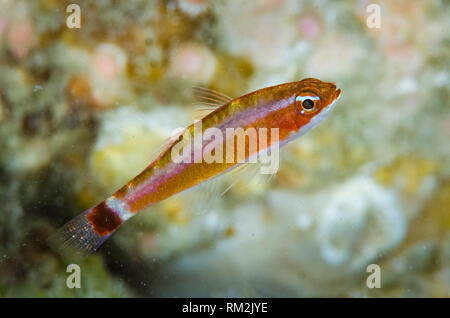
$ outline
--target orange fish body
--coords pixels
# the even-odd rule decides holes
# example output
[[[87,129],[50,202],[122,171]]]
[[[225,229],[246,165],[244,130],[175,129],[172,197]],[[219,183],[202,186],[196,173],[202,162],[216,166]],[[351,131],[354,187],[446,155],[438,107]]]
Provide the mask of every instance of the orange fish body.
[[[232,100],[225,101],[222,97],[223,104],[196,123],[192,124],[174,138],[161,154],[143,171],[106,200],[79,215],[58,230],[51,240],[56,246],[65,249],[65,254],[79,254],[83,257],[96,250],[107,237],[125,221],[146,207],[199,184],[234,168],[256,157],[265,151],[271,151],[302,135],[314,127],[329,114],[341,92],[334,83],[328,83],[315,79],[309,78],[301,81],[282,84],[261,89]],[[214,140],[214,161],[203,159],[212,142],[200,137],[212,131],[216,134]],[[250,136],[239,137],[238,132],[256,131],[257,146],[247,143],[245,138]],[[226,137],[217,138],[218,134]],[[183,151],[183,158],[179,155]]]

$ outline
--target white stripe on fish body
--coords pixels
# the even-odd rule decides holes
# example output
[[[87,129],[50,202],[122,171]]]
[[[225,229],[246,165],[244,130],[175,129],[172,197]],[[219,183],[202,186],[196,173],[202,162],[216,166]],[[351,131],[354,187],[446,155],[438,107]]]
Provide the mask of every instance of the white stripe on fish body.
[[[126,221],[134,215],[135,214],[130,211],[128,204],[127,204],[122,200],[114,197],[114,196],[110,196],[105,202],[108,207],[112,210],[119,215],[122,220],[122,221]]]
[[[313,100],[320,100],[320,97],[313,95],[306,95],[302,96],[300,95],[296,97],[296,101],[302,101],[302,102],[308,99]]]

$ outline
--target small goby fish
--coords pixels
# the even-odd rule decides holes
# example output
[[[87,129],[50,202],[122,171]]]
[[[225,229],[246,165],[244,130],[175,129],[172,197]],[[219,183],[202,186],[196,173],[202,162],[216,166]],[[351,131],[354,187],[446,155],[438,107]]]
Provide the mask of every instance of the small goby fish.
[[[64,255],[70,258],[87,256],[98,248],[120,225],[140,211],[151,205],[197,185],[218,175],[236,168],[240,164],[235,160],[223,160],[223,162],[176,162],[172,157],[172,150],[183,138],[194,136],[194,123],[170,141],[153,162],[138,175],[104,201],[83,212],[60,228],[50,239],[50,243]],[[275,144],[269,137],[266,150],[276,146],[280,147],[310,130],[327,117],[341,93],[334,83],[327,83],[311,77],[300,81],[282,84],[258,90],[235,99],[228,98],[222,93],[206,90],[206,100],[220,106],[201,119],[203,132],[209,128],[216,128],[224,132],[227,128],[265,128],[269,131],[273,128],[278,128],[278,140]],[[247,146],[244,157],[247,159],[256,154]],[[262,151],[261,147],[256,152]]]

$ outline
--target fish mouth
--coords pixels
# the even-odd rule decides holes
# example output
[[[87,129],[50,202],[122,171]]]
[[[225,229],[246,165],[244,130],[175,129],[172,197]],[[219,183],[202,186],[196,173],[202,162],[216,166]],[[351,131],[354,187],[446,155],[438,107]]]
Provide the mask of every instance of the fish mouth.
[[[340,97],[341,93],[341,89],[337,89],[334,96],[333,101],[335,101]]]
[[[341,89],[336,89],[333,97],[330,104],[326,107],[328,108],[332,108],[341,95]]]
[[[331,102],[325,107],[328,109],[334,108],[333,107],[338,99],[340,98],[341,94],[341,89],[336,89],[334,95],[331,100]]]

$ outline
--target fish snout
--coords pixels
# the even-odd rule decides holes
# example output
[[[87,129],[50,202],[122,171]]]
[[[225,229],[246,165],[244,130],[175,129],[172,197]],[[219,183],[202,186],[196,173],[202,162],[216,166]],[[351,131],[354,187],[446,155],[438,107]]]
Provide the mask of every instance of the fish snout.
[[[341,93],[341,89],[337,88],[339,89],[336,89],[333,100],[335,101],[336,100],[340,97]]]

